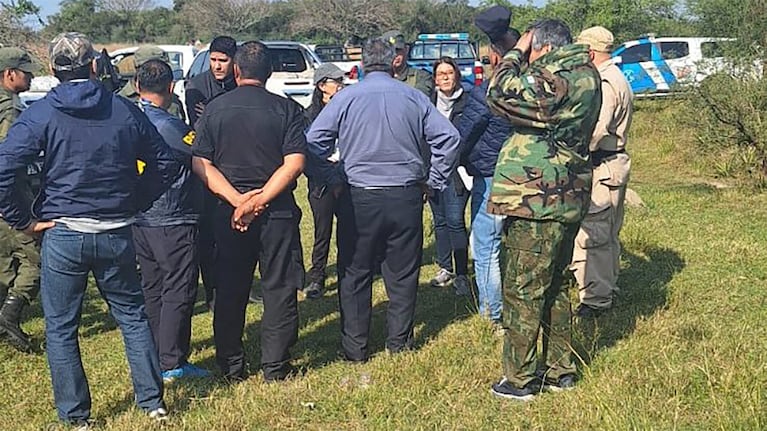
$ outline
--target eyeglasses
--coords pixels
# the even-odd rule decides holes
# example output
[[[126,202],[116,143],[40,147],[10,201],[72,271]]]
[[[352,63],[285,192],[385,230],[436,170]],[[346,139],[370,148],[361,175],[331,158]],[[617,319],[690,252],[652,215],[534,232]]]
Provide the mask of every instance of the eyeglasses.
[[[455,73],[451,72],[440,72],[435,75],[439,78],[455,77]]]

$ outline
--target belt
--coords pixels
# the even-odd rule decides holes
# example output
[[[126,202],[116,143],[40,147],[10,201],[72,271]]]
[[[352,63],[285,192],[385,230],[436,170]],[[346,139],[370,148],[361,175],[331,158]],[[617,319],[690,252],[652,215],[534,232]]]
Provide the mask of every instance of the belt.
[[[626,149],[614,150],[604,150],[600,149],[596,151],[590,153],[592,166],[596,167],[603,162],[612,158],[620,154],[624,154]]]
[[[350,186],[354,189],[369,190],[384,190],[382,191],[391,190],[402,190],[415,187],[420,187],[420,184],[408,184],[410,185],[392,186],[368,186],[362,187]]]

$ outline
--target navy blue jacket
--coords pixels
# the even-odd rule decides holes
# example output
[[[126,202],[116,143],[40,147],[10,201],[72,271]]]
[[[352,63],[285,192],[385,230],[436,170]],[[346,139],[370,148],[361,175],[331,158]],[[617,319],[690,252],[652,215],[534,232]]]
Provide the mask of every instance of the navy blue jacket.
[[[41,220],[53,220],[61,217],[90,218],[101,220],[117,220],[133,217],[141,210],[145,210],[168,188],[179,169],[163,139],[139,108],[126,99],[111,93],[93,79],[62,83],[22,113],[10,129],[5,142],[0,145],[0,212],[7,223],[18,230],[26,228],[34,217]],[[22,205],[15,191],[15,171],[33,162],[44,150],[41,190],[31,210]],[[138,175],[137,160],[145,162],[144,174]]]
[[[472,176],[489,177],[493,176],[499,152],[503,144],[513,132],[511,124],[503,118],[492,114],[486,102],[488,80],[481,85],[474,88],[469,95],[463,114],[457,127],[461,136],[461,164],[466,167],[468,173]]]
[[[194,224],[198,221],[202,210],[203,188],[202,181],[192,172],[192,151],[191,146],[194,140],[195,133],[188,125],[162,108],[156,106],[145,100],[141,100],[139,105],[163,138],[173,156],[179,164],[179,169],[168,190],[155,201],[149,210],[141,213],[136,217],[135,225],[153,227]]]

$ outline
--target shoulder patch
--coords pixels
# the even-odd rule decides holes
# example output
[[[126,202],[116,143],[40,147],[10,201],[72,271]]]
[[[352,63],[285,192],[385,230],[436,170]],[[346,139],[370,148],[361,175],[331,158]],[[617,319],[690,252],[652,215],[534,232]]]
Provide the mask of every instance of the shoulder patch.
[[[194,130],[190,130],[182,139],[182,141],[186,144],[190,146],[193,144],[196,135]]]

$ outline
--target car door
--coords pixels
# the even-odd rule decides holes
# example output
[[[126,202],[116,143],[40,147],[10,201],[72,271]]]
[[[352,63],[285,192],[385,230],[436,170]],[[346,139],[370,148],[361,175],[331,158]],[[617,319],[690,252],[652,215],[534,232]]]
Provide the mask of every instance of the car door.
[[[639,39],[641,40],[628,42],[614,52],[612,56],[616,64],[621,70],[629,83],[634,93],[646,93],[667,92],[676,80],[667,65],[662,59],[659,47],[649,39]]]

